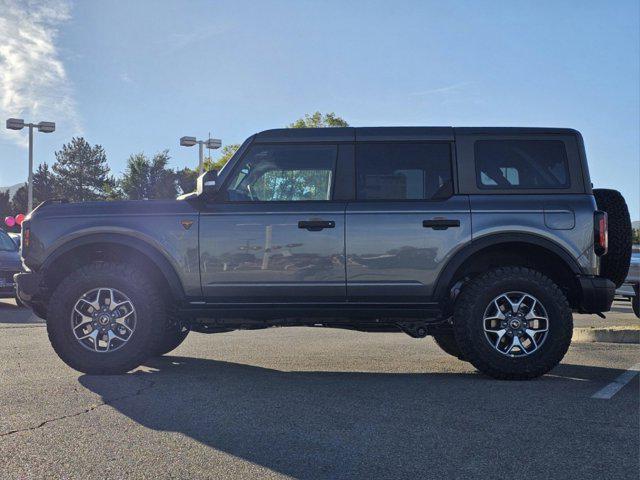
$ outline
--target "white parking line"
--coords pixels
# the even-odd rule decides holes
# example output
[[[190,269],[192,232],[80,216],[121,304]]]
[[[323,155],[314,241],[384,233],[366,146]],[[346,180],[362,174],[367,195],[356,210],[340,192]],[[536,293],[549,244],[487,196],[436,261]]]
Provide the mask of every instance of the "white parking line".
[[[640,371],[640,362],[628,369],[611,383],[606,386],[594,394],[593,394],[591,398],[602,399],[610,399],[620,390],[636,376]]]

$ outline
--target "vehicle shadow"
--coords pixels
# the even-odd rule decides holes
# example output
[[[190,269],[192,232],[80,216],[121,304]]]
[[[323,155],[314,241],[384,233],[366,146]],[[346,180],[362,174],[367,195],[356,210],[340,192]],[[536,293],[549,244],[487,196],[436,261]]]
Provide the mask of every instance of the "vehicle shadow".
[[[127,375],[106,377],[83,375],[79,380],[84,387],[97,394],[113,408],[139,424],[154,430],[177,432],[213,448],[295,478],[345,478],[508,477],[528,472],[527,477],[556,478],[559,472],[570,472],[576,476],[593,474],[594,450],[584,447],[585,438],[598,437],[598,456],[610,455],[612,478],[622,478],[635,468],[638,441],[633,426],[639,422],[637,409],[618,406],[616,412],[606,412],[606,422],[621,423],[614,439],[601,432],[604,422],[593,422],[593,416],[604,415],[605,403],[594,403],[589,397],[595,390],[620,374],[620,370],[564,364],[542,379],[526,382],[501,382],[476,374],[447,374],[287,371],[213,360],[167,356],[146,363],[146,370]],[[514,449],[520,452],[516,463],[513,459]]]
[[[29,308],[17,306],[13,301],[5,300],[0,300],[0,323],[15,324],[44,324],[45,322],[34,314]]]

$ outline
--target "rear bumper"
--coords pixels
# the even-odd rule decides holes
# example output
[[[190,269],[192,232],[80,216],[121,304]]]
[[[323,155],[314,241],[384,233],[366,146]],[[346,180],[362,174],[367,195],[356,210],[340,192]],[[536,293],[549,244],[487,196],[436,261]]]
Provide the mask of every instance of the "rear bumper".
[[[581,289],[580,311],[584,313],[599,313],[609,311],[614,299],[616,289],[614,283],[605,278],[594,276],[577,276]]]

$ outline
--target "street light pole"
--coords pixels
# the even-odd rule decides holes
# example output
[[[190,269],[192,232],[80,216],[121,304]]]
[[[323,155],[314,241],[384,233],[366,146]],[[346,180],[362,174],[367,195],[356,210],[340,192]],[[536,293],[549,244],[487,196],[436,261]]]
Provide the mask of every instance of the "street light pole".
[[[6,122],[6,128],[13,130],[22,130],[26,125],[29,129],[29,143],[28,141],[29,159],[28,186],[28,210],[27,214],[33,210],[33,127],[37,128],[39,132],[46,133],[50,133],[55,131],[55,122],[46,122],[42,121],[36,124],[34,123],[25,123],[23,119],[9,118]]]
[[[196,137],[186,136],[180,137],[180,145],[182,146],[191,147],[198,144],[199,148],[199,154],[198,175],[202,175],[204,172],[204,148],[213,149],[217,149],[221,147],[221,140],[217,139],[197,140]]]
[[[29,160],[28,183],[28,208],[27,215],[33,210],[33,124],[29,123]]]

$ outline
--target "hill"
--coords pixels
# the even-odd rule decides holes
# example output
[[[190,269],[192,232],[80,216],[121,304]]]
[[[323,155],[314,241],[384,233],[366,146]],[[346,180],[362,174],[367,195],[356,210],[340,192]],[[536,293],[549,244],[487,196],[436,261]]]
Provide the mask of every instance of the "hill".
[[[5,192],[3,191],[9,190],[10,194],[10,198],[11,196],[12,198],[15,193],[24,183],[20,183],[10,186],[0,186],[0,192]]]

